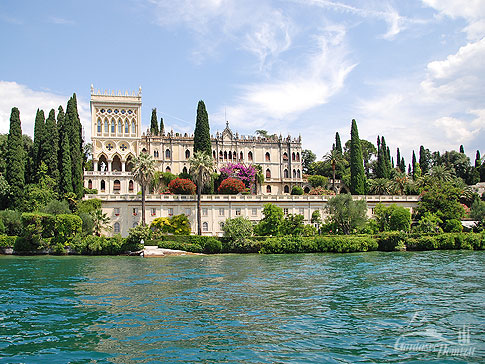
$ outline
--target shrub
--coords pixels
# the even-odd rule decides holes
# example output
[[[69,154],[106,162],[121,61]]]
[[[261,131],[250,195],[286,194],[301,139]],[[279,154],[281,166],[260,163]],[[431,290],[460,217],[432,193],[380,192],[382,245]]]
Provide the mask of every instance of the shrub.
[[[253,236],[253,226],[251,222],[248,218],[242,217],[237,217],[233,219],[229,218],[224,222],[223,231],[224,237],[228,238],[230,242],[230,249],[236,249],[245,244],[249,237]]]
[[[21,213],[17,211],[13,210],[5,210],[0,212],[0,217],[5,227],[5,232],[7,235],[14,236],[21,235],[22,230],[21,217]]]
[[[162,234],[185,235],[190,235],[191,229],[190,222],[188,218],[185,214],[179,214],[181,215],[176,215],[169,218],[162,217],[154,219],[150,226],[150,228],[154,231],[156,238]]]
[[[399,206],[392,211],[390,216],[389,223],[389,229],[392,231],[403,231],[407,232],[410,230],[411,218],[411,214],[409,210],[403,207]]]
[[[73,252],[74,252],[86,255],[117,255],[125,252],[129,250],[127,248],[126,239],[123,239],[119,234],[112,237],[108,237],[91,235],[89,236],[83,237],[79,235],[72,239],[69,245]]]
[[[82,233],[85,235],[89,235],[93,234],[94,226],[94,221],[92,216],[90,213],[82,212],[77,215],[81,218],[82,222]]]
[[[70,214],[71,212],[70,207],[69,209],[69,204],[66,200],[60,201],[56,200],[52,200],[52,201],[48,203],[44,210],[45,213],[54,215],[63,214]]]
[[[454,219],[449,219],[448,221],[447,219],[443,225],[443,230],[446,232],[462,232],[463,228],[463,227],[460,220]]]
[[[158,247],[167,249],[180,250],[196,253],[202,253],[203,250],[201,246],[197,244],[173,241],[168,241],[160,240],[162,241],[158,241]]]
[[[101,209],[102,203],[103,202],[99,199],[91,199],[87,200],[83,200],[78,203],[77,208],[77,212],[78,214],[83,213],[91,213],[99,209]]]
[[[220,185],[218,189],[218,193],[221,194],[237,194],[242,192],[245,190],[245,186],[243,182],[241,180],[234,178],[229,177],[223,180]]]
[[[21,216],[22,232],[22,236],[26,241],[28,245],[29,243],[34,250],[39,249],[46,248],[45,242],[43,242],[43,238],[48,238],[53,236],[56,225],[56,220],[54,216],[49,214],[41,213],[23,213]]]
[[[377,238],[378,246],[378,250],[383,251],[391,251],[404,250],[406,247],[407,236],[404,232],[400,231],[393,231],[391,232],[384,232],[378,235]]]
[[[209,254],[220,253],[222,249],[222,242],[218,239],[214,237],[207,236],[189,235],[184,235],[174,236],[165,235],[158,240],[154,240],[150,241],[150,244],[156,243],[155,244],[162,248],[183,250],[191,252],[203,252]]]
[[[414,229],[414,231],[421,233],[427,234],[430,233],[441,233],[442,231],[440,224],[442,224],[442,220],[438,217],[430,212],[426,212],[421,218],[418,223]]]
[[[191,195],[195,194],[196,189],[196,185],[191,180],[187,179],[176,178],[169,183],[168,186],[169,191],[174,194]]]
[[[55,227],[56,233],[55,240],[58,242],[63,243],[67,242],[71,239],[76,235],[82,233],[82,224],[83,224],[82,220],[79,216],[71,214],[60,214],[56,216],[55,223]]]
[[[0,248],[11,248],[15,246],[15,242],[17,238],[17,236],[14,236],[0,235]]]
[[[91,194],[98,194],[98,190],[96,189],[94,189],[84,188],[84,195]]]
[[[311,185],[311,186],[315,188],[317,187],[321,187],[325,188],[328,182],[328,177],[323,176],[319,175],[310,175],[312,176],[308,176],[308,181]]]
[[[303,188],[300,186],[293,186],[291,191],[291,195],[303,195],[304,193]]]
[[[151,240],[152,232],[151,228],[147,225],[143,226],[144,225],[140,224],[130,229],[129,230],[129,234],[127,238],[126,237],[126,242],[128,250],[134,251],[139,250],[143,248],[143,243],[140,241],[144,240],[145,245],[150,238]]]

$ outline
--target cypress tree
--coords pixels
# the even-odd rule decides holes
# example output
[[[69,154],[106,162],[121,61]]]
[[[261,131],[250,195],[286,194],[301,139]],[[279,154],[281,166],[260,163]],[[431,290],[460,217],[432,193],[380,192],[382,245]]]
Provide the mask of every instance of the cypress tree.
[[[63,195],[70,192],[73,192],[72,174],[71,153],[71,149],[69,143],[69,134],[67,126],[65,119],[65,115],[62,106],[59,106],[58,113],[57,122],[59,137],[59,144],[58,159],[60,175],[59,192]]]
[[[66,127],[69,138],[69,145],[71,153],[71,166],[72,190],[78,199],[81,199],[83,195],[83,167],[82,165],[83,161],[82,154],[83,156],[82,145],[82,127],[77,110],[77,103],[76,94],[74,93],[72,97],[68,101],[66,109],[65,120]]]
[[[379,178],[389,178],[390,160],[388,164],[387,159],[387,149],[384,137],[380,139],[378,136],[378,153],[377,158],[376,177]]]
[[[397,163],[396,167],[400,169],[401,165],[400,163],[401,161],[400,151],[398,147],[397,149],[396,162]],[[402,173],[402,170],[401,171]]]
[[[417,163],[416,156],[414,151],[413,149],[412,160],[412,175],[414,179],[416,176],[416,161]]]
[[[22,136],[21,123],[18,108],[13,107],[11,111],[9,133],[7,138],[6,161],[6,173],[5,178],[10,187],[10,198],[8,202],[9,206],[15,208],[21,206],[25,184],[24,157],[24,153]]]
[[[211,147],[210,130],[209,125],[208,116],[204,102],[201,99],[198,103],[197,112],[196,124],[194,134],[194,153],[198,151],[203,151],[211,156],[212,154]]]
[[[387,167],[387,173],[389,177],[390,175],[391,170],[393,167],[393,162],[391,165],[391,158],[390,149],[387,145],[386,161]]]
[[[46,146],[44,145],[45,131],[45,118],[44,111],[37,109],[34,128],[34,133],[33,156],[34,174],[38,173],[43,152],[42,153],[42,148]]]
[[[394,170],[394,165],[395,167],[394,162],[394,157],[392,157],[391,161],[391,165]]]
[[[154,108],[152,109],[151,120],[151,124],[150,129],[151,135],[159,135],[159,131],[157,117],[156,108]]]
[[[350,170],[351,174],[350,189],[352,194],[361,195],[365,193],[365,178],[363,161],[363,157],[361,145],[358,133],[357,125],[355,119],[353,119],[351,129],[350,161]]]
[[[164,135],[164,121],[162,116],[160,119],[160,124],[159,133],[160,135]]]
[[[481,163],[481,158],[480,151],[478,150],[476,151],[475,166],[476,168],[480,167]]]
[[[46,164],[47,168],[47,173],[54,181],[56,186],[59,184],[58,156],[59,140],[57,126],[55,116],[55,110],[51,108],[51,110],[45,124],[45,141],[46,147],[43,153],[42,161]]]
[[[412,173],[412,171],[411,164],[408,164],[408,173],[406,174],[411,175]]]
[[[342,155],[342,147],[340,137],[338,132],[336,132],[335,139],[335,149],[338,150],[336,151]]]
[[[400,168],[401,172],[403,173],[407,172],[406,171],[405,161],[403,157],[401,157]]]
[[[428,173],[429,169],[430,165],[429,167],[430,152],[423,147],[425,146],[420,146],[419,158],[419,162],[421,169],[423,175]]]
[[[465,153],[464,150],[464,146],[462,145],[461,144],[459,149],[461,154],[462,152],[464,154]]]

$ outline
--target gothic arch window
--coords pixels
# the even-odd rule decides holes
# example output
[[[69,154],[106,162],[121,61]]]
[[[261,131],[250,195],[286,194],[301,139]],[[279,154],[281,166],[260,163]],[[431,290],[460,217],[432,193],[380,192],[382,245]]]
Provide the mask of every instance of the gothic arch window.
[[[134,190],[134,184],[133,180],[130,180],[128,186],[129,192],[133,192]]]
[[[212,153],[214,161],[216,158],[216,152],[214,151]]]
[[[223,152],[221,151],[220,150],[219,155],[220,160],[224,159],[223,158]]]
[[[166,149],[165,154],[165,158],[169,158],[170,160],[171,156],[171,153],[169,149]]]
[[[253,160],[253,155],[251,151],[249,151],[248,154],[248,160],[251,161]]]
[[[182,172],[185,174],[188,174],[187,166],[186,168],[185,165]]]
[[[289,187],[290,186],[286,185],[284,187],[284,193],[289,193],[290,192]]]
[[[117,155],[116,154],[113,158],[112,165],[112,171],[121,171],[121,160],[119,156]]]
[[[121,135],[122,135],[122,122],[120,119],[118,122],[118,134]]]
[[[132,155],[129,155],[126,160],[125,167],[125,171],[130,172],[132,171],[133,164],[132,159],[133,159]]]
[[[239,159],[242,160],[244,159],[244,155],[242,151],[241,150]]]
[[[109,124],[108,119],[105,119],[104,124],[104,132],[107,133],[109,132]]]
[[[295,154],[293,151],[292,156],[292,161],[295,161]]]
[[[236,160],[237,159],[237,155],[236,151],[233,151],[233,159]]]
[[[229,156],[229,160],[232,160],[232,153],[233,152],[229,151],[228,156]]]
[[[297,170],[293,169],[293,178],[296,178],[297,173],[296,175],[296,171]]]
[[[203,222],[202,226],[202,230],[205,232],[208,232],[208,224],[207,222]]]
[[[289,174],[288,169],[285,169],[284,172],[284,178],[289,178]]]
[[[288,154],[285,152],[284,151],[283,157],[283,161],[288,161]]]
[[[106,184],[104,180],[101,180],[100,185],[101,191],[104,192],[106,188]]]
[[[125,134],[129,134],[129,125],[128,121],[125,121]]]
[[[171,169],[168,165],[166,168],[166,172],[171,173]]]
[[[301,178],[301,174],[299,168],[297,171],[297,178]]]
[[[265,160],[268,161],[270,161],[271,160],[270,155],[269,151],[268,153],[267,151],[265,155]]]
[[[185,152],[185,158],[188,159],[190,158],[190,150],[187,149]]]
[[[99,158],[98,163],[98,171],[107,171],[108,165],[106,157],[103,153]]]
[[[113,134],[114,136],[115,132],[115,121],[116,120],[112,119],[111,124],[111,134]]]
[[[101,119],[98,118],[97,125],[97,133],[100,134],[102,132],[101,127]]]
[[[113,192],[115,192],[115,193],[120,191],[121,189],[121,184],[119,180],[115,180],[113,186]]]
[[[266,178],[269,179],[271,178],[271,173],[270,169],[267,169],[266,172]]]
[[[114,233],[120,233],[120,225],[117,221],[115,224],[114,222]]]
[[[92,188],[93,183],[92,185],[92,181],[90,178],[88,181],[88,189],[92,189],[93,187]]]
[[[299,161],[300,161],[300,155],[298,151],[296,154],[296,160]]]
[[[142,150],[143,153],[146,153],[147,151],[146,147],[145,149],[144,147]]]
[[[228,155],[226,150],[224,153],[224,160],[227,160],[227,157]]]
[[[269,185],[267,185],[266,190],[267,193],[271,193],[271,186]]]
[[[132,121],[132,134],[136,134],[136,126],[135,121]]]

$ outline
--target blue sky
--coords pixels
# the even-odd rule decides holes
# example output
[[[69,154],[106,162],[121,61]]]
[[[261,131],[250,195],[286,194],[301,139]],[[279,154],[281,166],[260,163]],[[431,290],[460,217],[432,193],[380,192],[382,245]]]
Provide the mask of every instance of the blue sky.
[[[330,148],[337,130],[344,143],[350,136],[350,123],[353,118],[357,120],[360,136],[375,143],[377,135],[384,135],[393,155],[399,146],[408,163],[411,153],[422,145],[432,150],[458,149],[461,143],[472,159],[477,148],[485,155],[485,0],[336,1],[316,0],[271,1],[267,0],[215,0],[39,1],[3,0],[0,4],[0,40],[3,50],[0,59],[0,132],[7,132],[11,107],[19,106],[24,131],[32,136],[35,111],[38,107],[46,111],[61,104],[65,107],[69,94],[77,92],[80,114],[89,137],[89,101],[91,83],[97,89],[143,90],[143,124],[147,128],[153,106],[164,117],[166,128],[184,132],[193,132],[198,99],[203,99],[207,105],[212,133],[224,128],[226,115],[233,130],[243,134],[252,134],[259,128],[273,133],[296,136],[301,133],[304,148],[313,150],[320,159]]]

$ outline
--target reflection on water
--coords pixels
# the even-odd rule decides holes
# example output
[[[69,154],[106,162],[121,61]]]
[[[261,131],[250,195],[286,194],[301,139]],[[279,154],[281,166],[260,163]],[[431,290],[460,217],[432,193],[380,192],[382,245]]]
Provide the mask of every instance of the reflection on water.
[[[0,257],[0,362],[116,362],[205,362],[228,363],[321,362],[347,363],[418,362],[431,359],[440,362],[482,362],[485,337],[485,293],[484,252],[411,252],[393,253],[270,255],[241,255],[197,256],[143,259],[138,257]],[[456,342],[456,331],[465,324],[470,332],[470,343],[475,349],[473,355],[465,358],[449,355],[438,357],[438,353],[420,350],[403,350],[394,345],[401,335],[425,330],[434,330]],[[418,338],[418,342],[426,343],[427,338]]]

